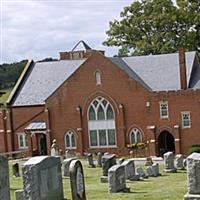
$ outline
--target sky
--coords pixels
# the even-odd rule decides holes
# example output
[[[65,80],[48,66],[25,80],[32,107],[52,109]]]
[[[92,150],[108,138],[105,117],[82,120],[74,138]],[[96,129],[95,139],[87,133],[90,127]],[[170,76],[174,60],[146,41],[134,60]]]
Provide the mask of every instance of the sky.
[[[117,47],[107,47],[102,45],[102,43],[106,38],[106,32],[109,28],[109,21],[113,21],[115,19],[120,19],[120,13],[124,7],[130,5],[134,0],[26,0],[22,1],[18,0],[0,0],[1,13],[0,18],[1,25],[0,36],[0,48],[1,46],[0,64],[15,62],[25,59],[32,59],[35,61],[49,57],[58,58],[59,56],[59,52],[66,51],[70,51],[78,41],[83,40],[93,49],[105,50],[107,56],[114,56],[117,52]]]

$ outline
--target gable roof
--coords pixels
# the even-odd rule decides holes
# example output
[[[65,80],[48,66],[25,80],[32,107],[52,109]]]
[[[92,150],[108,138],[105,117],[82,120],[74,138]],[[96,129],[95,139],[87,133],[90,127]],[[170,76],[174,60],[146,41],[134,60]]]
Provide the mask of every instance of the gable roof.
[[[76,44],[72,50],[72,52],[79,51],[84,51],[91,50],[91,48],[82,40],[80,41]]]
[[[31,67],[23,80],[24,81],[20,80],[21,82],[18,87],[14,92],[15,95],[10,103],[13,106],[43,105],[45,104],[45,100],[71,76],[87,59],[81,60],[63,60],[51,62],[32,63]],[[157,91],[180,90],[179,61],[179,57],[178,53],[169,54],[155,55],[145,56],[125,57],[121,58],[117,57],[109,58],[108,59],[127,74],[133,79],[138,82],[144,87],[150,91]],[[196,70],[193,70],[193,65],[195,58],[196,52],[187,52],[186,55],[187,80],[188,86],[195,89],[198,87],[200,88],[200,66],[198,66]]]
[[[12,101],[12,106],[18,106],[37,105],[41,105],[45,104],[45,100],[66,80],[76,71],[85,60],[86,59],[81,59],[83,60],[65,60],[50,62],[40,62],[34,63],[28,74],[26,75],[26,79],[19,89],[18,90],[16,96]]]

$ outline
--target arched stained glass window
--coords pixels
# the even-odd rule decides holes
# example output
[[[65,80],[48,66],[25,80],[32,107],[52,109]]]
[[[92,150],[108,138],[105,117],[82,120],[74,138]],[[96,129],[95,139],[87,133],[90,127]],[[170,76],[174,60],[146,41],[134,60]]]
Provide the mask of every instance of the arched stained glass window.
[[[97,98],[93,100],[89,107],[88,112],[88,120],[90,147],[111,147],[116,146],[115,128],[115,124],[114,113],[111,104],[105,99],[101,97],[97,97]]]

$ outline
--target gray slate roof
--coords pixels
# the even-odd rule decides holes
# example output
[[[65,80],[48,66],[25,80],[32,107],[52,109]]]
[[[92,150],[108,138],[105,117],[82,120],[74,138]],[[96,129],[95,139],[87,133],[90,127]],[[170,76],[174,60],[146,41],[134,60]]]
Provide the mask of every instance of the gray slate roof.
[[[180,90],[179,61],[178,53],[171,54],[154,55],[146,56],[141,56],[118,58],[119,57],[107,58],[132,78],[138,82],[142,85],[147,89],[151,91],[159,91]],[[78,69],[85,60],[60,60],[62,61],[35,63],[27,76],[25,81],[20,88],[18,88],[16,95],[12,102],[12,106],[43,105],[48,97],[66,80]],[[186,52],[186,61],[187,73],[188,87],[196,89],[200,87],[200,65],[196,70],[192,72],[192,68],[195,57],[195,52]]]
[[[154,55],[145,56],[125,57],[121,59],[130,67],[130,69],[133,71],[154,91],[160,91],[179,90],[181,89],[180,85],[179,64],[179,57],[178,53],[174,53],[170,54]],[[186,55],[186,61],[187,81],[188,85],[189,85],[192,68],[195,56],[195,52],[187,52]]]
[[[66,80],[74,73],[85,60],[61,60],[63,61],[45,62],[35,63],[30,73],[27,77],[25,82],[19,90],[17,96],[14,100],[12,104],[14,106],[36,105],[40,105],[44,104],[46,99]]]

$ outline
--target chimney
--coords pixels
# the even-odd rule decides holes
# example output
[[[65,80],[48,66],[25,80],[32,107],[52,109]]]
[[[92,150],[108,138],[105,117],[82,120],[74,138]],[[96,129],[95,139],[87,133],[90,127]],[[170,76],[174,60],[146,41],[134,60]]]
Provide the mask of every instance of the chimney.
[[[179,51],[179,65],[180,81],[180,85],[182,90],[186,90],[187,88],[187,78],[186,67],[185,56],[185,52],[184,48],[180,48]]]

